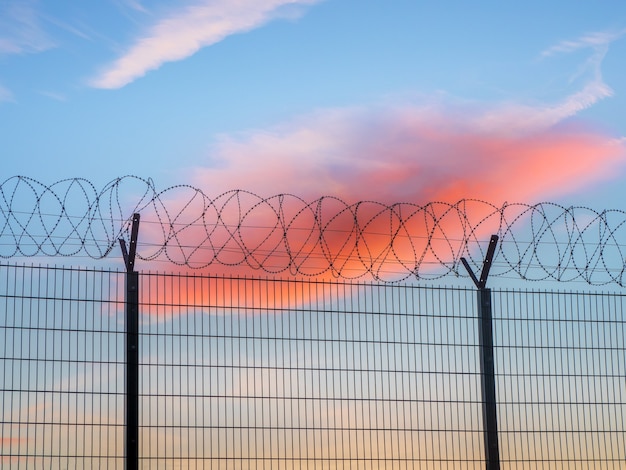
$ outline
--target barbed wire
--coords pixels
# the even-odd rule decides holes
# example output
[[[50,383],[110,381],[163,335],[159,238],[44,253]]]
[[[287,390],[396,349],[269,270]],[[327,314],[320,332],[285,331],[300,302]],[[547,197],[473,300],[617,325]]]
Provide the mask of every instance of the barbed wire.
[[[65,179],[47,185],[29,177],[14,176],[0,183],[0,258],[85,255],[93,259],[104,259],[115,249],[120,238],[128,240],[132,213],[141,213],[141,227],[137,255],[142,261],[167,260],[175,265],[198,269],[220,266],[250,268],[274,274],[283,273],[307,276],[331,275],[342,278],[369,276],[376,280],[395,281],[409,278],[435,279],[450,275],[465,275],[459,260],[464,256],[474,268],[480,269],[490,234],[498,234],[500,239],[491,276],[516,276],[529,280],[584,281],[591,285],[626,284],[624,250],[626,210],[597,210],[579,206],[566,207],[548,202],[534,204],[514,203],[495,205],[481,200],[465,199],[454,202],[400,203],[387,204],[374,201],[347,202],[337,197],[325,196],[309,201],[292,194],[280,194],[265,198],[245,190],[232,190],[211,198],[200,189],[187,185],[176,185],[158,192],[152,180],[130,175],[116,178],[99,189],[90,181],[80,178]]]

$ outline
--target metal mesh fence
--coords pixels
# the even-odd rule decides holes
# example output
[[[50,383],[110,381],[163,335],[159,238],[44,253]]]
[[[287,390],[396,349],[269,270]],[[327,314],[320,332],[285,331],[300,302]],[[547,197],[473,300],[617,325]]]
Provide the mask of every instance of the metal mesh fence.
[[[123,441],[124,371],[123,274],[115,272],[60,268],[0,265],[0,456],[2,468],[35,468],[58,469],[81,468],[122,468],[124,455]]]
[[[473,291],[405,288],[383,285],[150,275],[143,277],[143,309],[148,318],[142,330],[142,456],[160,468],[406,468],[481,468],[481,410]],[[163,298],[179,291],[178,299]]]
[[[586,293],[501,291],[494,293],[494,325],[501,453],[505,468],[564,468],[611,469],[624,468],[626,463],[626,340],[625,299],[623,295]]]
[[[147,273],[140,275],[139,454],[141,468],[289,469],[350,468],[484,469],[476,295],[475,290],[356,282],[269,279]],[[0,265],[0,450],[2,468],[123,468],[124,451],[124,273],[78,269]],[[618,294],[493,291],[494,328],[500,445],[502,469],[590,468],[621,469],[626,461],[626,360],[624,296]]]

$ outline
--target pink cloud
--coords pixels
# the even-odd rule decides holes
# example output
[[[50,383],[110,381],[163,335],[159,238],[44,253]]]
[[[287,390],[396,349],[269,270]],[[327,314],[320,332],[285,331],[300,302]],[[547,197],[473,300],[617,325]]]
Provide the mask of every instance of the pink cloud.
[[[193,170],[193,184],[214,194],[239,187],[266,196],[285,192],[309,199],[325,195],[336,195],[348,201],[373,200],[385,203],[408,202],[419,204],[434,201],[454,202],[464,198],[478,198],[497,204],[505,201],[532,202],[571,193],[614,176],[621,170],[626,154],[624,142],[581,123],[573,122],[546,127],[540,125],[516,130],[507,117],[514,114],[510,109],[495,110],[426,108],[399,106],[368,110],[358,109],[321,111],[288,124],[268,130],[251,132],[235,137],[223,137],[213,151],[222,164],[219,168],[201,167]]]

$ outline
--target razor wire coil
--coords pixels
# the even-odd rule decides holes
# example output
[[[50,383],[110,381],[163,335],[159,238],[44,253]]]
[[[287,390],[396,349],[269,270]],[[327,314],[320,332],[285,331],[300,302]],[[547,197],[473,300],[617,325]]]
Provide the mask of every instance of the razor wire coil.
[[[26,176],[14,176],[0,183],[0,258],[85,255],[93,259],[105,259],[116,247],[120,238],[128,240],[132,213],[141,213],[141,228],[137,257],[145,261],[164,260],[188,268],[246,267],[274,274],[286,273],[307,276],[331,275],[340,278],[370,277],[380,281],[395,281],[409,278],[435,279],[450,275],[465,275],[459,260],[464,256],[476,270],[481,266],[489,235],[497,234],[500,239],[491,276],[515,276],[529,280],[584,281],[590,285],[625,284],[626,210],[598,210],[580,206],[567,207],[547,201],[535,204],[507,203],[499,205],[472,199],[463,199],[455,202],[387,203],[368,201],[347,202],[336,196],[324,196],[309,201],[292,194],[281,194],[265,197],[243,190],[232,190],[211,198],[200,189],[189,185],[177,185],[158,191],[152,180],[133,176],[118,177],[99,188],[84,178],[68,178],[48,185]]]

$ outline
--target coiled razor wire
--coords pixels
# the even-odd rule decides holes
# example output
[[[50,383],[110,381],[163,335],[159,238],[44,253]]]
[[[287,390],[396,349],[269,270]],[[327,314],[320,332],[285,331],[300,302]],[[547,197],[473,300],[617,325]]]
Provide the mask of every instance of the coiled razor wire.
[[[28,177],[14,176],[0,183],[0,258],[22,256],[87,256],[94,259],[105,258],[115,249],[120,238],[128,240],[130,223],[133,213],[140,213],[141,221],[137,258],[144,260],[167,260],[176,265],[196,269],[221,266],[252,268],[274,274],[281,273],[308,276],[330,275],[347,279],[368,276],[381,281],[395,281],[409,278],[434,279],[449,275],[466,275],[459,261],[464,256],[476,270],[480,269],[490,234],[498,234],[500,239],[491,272],[492,276],[515,275],[523,279],[564,281],[583,280],[592,285],[615,283],[624,287],[624,249],[626,212],[619,210],[598,211],[584,207],[566,207],[552,203],[495,205],[481,200],[464,199],[456,202],[400,203],[388,204],[372,201],[346,202],[336,197],[325,196],[309,201],[291,194],[262,197],[244,190],[232,190],[211,198],[200,189],[186,185],[173,186],[158,192],[152,180],[133,176],[119,177],[98,189],[90,181],[79,178],[66,179],[47,185]]]

